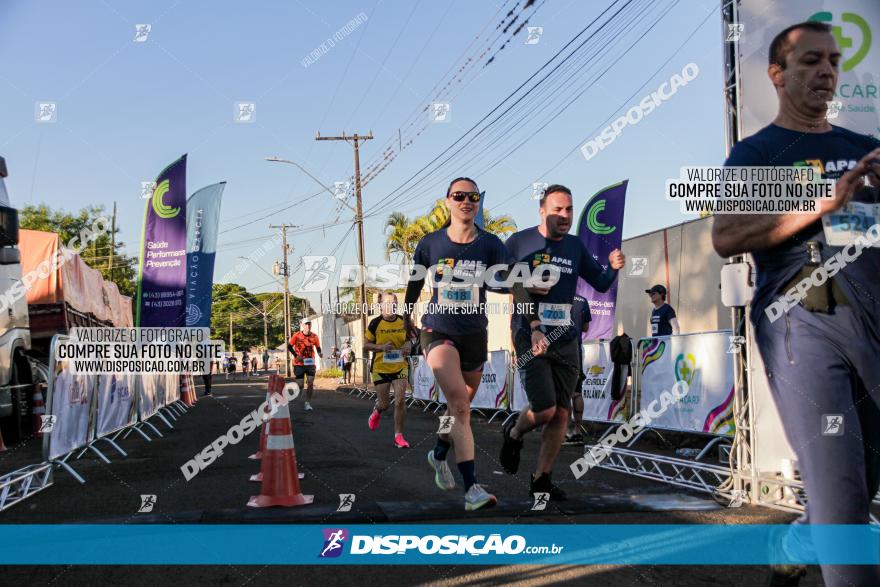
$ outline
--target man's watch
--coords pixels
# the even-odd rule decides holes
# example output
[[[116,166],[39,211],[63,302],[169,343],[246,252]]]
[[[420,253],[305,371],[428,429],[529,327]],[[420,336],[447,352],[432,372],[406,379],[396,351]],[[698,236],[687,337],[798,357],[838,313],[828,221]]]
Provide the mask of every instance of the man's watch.
[[[547,330],[546,326],[542,323],[538,325],[531,328],[532,333],[533,332],[537,331],[542,333],[546,335],[547,334]]]

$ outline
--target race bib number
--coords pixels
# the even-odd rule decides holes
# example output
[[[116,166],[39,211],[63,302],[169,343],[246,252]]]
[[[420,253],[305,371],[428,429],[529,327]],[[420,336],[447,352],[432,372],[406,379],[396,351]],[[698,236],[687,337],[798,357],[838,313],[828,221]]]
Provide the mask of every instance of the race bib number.
[[[393,350],[391,351],[387,351],[383,353],[383,362],[388,363],[399,363],[403,362],[403,355],[401,350]]]
[[[313,358],[304,358],[303,361],[304,366],[314,366],[315,364],[315,359]]]
[[[864,235],[872,226],[880,221],[880,204],[873,204],[862,202],[851,202],[841,210],[827,215],[822,218],[823,228],[827,244],[831,246],[846,246],[854,243],[856,238]]]
[[[539,303],[539,314],[542,325],[549,326],[565,326],[570,325],[571,304]]]
[[[465,284],[459,285],[453,284],[449,284],[440,287],[438,291],[438,304],[444,306],[456,307],[476,305],[479,299],[479,290],[477,284]]]

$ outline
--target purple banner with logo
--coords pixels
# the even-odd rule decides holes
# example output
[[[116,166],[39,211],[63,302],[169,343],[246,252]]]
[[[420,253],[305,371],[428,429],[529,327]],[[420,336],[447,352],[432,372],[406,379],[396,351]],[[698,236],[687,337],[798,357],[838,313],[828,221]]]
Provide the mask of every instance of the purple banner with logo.
[[[604,188],[591,198],[583,209],[578,225],[578,235],[588,250],[604,269],[608,267],[608,256],[615,249],[621,248],[626,193],[628,179]],[[607,292],[597,292],[583,280],[578,279],[577,293],[588,301],[591,318],[589,328],[582,338],[588,340],[609,339],[613,337],[618,280],[614,282]]]
[[[182,157],[164,169],[157,178],[153,194],[146,206],[138,278],[136,325],[144,327],[185,327],[187,217],[186,210],[186,154]]]

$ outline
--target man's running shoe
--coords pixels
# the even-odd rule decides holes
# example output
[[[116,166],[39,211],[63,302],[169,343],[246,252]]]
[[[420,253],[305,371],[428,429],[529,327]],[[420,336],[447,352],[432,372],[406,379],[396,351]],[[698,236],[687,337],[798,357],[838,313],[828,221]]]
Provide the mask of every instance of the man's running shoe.
[[[510,474],[516,474],[520,463],[520,455],[523,445],[523,439],[515,440],[509,435],[515,424],[515,420],[510,420],[502,427],[503,441],[500,453],[499,460],[504,470]]]
[[[435,484],[442,490],[451,490],[455,488],[455,480],[446,460],[436,460],[434,456],[434,452],[432,448],[428,453],[427,458],[429,463],[435,471]]]
[[[380,414],[378,410],[374,409],[370,416],[368,420],[368,425],[370,430],[373,431],[377,430],[379,426]]]
[[[530,475],[530,493],[533,497],[535,493],[549,493],[549,497],[551,501],[565,501],[567,497],[564,491],[551,482],[551,473],[545,473],[536,478],[532,475]]]
[[[770,567],[770,573],[765,584],[771,587],[797,587],[800,583],[801,579],[807,574],[807,566],[799,564],[772,564]],[[785,538],[789,530],[788,526],[771,532],[768,549],[770,553],[771,558],[775,560],[783,560],[788,558],[784,546]]]
[[[582,444],[584,441],[582,434],[577,432],[575,433],[566,434],[565,440],[565,444],[569,445],[573,445]]]
[[[401,433],[397,433],[394,438],[394,444],[399,448],[410,448],[410,444],[406,441]]]
[[[305,411],[312,411],[313,409],[310,403],[309,402],[305,402],[304,407]]]
[[[480,485],[475,483],[465,494],[465,507],[466,511],[472,511],[487,507],[492,507],[496,505],[497,501],[495,496],[489,493]]]

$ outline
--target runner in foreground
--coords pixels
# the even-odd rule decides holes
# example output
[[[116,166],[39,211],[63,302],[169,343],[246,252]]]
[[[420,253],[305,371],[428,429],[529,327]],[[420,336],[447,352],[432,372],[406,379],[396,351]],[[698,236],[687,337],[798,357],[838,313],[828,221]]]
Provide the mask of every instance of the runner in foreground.
[[[482,196],[474,180],[459,177],[448,186],[446,205],[451,212],[448,226],[422,237],[414,253],[414,266],[429,268],[432,288],[431,303],[422,319],[420,342],[428,364],[447,399],[447,415],[454,417],[450,435],[440,434],[434,449],[428,452],[427,458],[435,473],[435,483],[443,490],[455,489],[455,481],[447,463],[447,454],[454,443],[458,468],[463,478],[465,493],[465,509],[469,511],[495,505],[497,499],[476,482],[474,458],[474,441],[470,421],[470,403],[480,383],[483,365],[487,358],[488,334],[488,320],[484,312],[474,312],[486,298],[483,274],[488,267],[495,265],[509,266],[512,260],[502,241],[496,236],[478,228],[474,222]],[[408,322],[425,280],[413,278],[407,286],[405,305]]]
[[[307,382],[304,407],[306,411],[312,411],[311,401],[313,394],[314,381],[316,373],[316,353],[319,358],[322,354],[319,338],[311,330],[311,321],[304,321],[301,326],[301,331],[295,333],[288,342],[288,349],[294,357],[294,376],[297,384],[302,390],[304,377]]]
[[[797,457],[797,466],[808,498],[805,513],[796,523],[822,525],[868,525],[871,502],[880,484],[880,272],[880,248],[863,248],[865,234],[877,233],[880,220],[880,141],[830,124],[826,114],[836,92],[841,54],[829,24],[806,21],[782,31],[771,43],[768,75],[777,93],[779,110],[773,123],[735,145],[725,166],[812,166],[826,179],[836,179],[833,199],[822,200],[816,212],[754,215],[716,215],[713,227],[713,245],[722,258],[751,251],[756,265],[757,283],[750,309],[756,340],[785,434]],[[822,573],[827,585],[880,585],[880,567],[823,564]],[[827,279],[814,278],[801,301],[786,309],[785,294],[824,266]],[[796,556],[815,548],[821,556],[828,543],[806,544],[791,534],[782,541],[782,549]],[[776,567],[772,581],[794,585],[806,571],[805,567]]]
[[[406,413],[407,363],[411,345],[408,339],[408,333],[403,317],[397,314],[398,299],[395,293],[382,293],[381,300],[382,314],[371,321],[368,325],[364,350],[372,351],[371,372],[372,380],[377,392],[377,402],[367,422],[371,431],[379,428],[381,414],[389,408],[389,390],[393,388],[395,405],[394,412],[394,444],[399,448],[410,448],[408,442],[404,439],[403,432]]]
[[[511,421],[504,427],[500,461],[506,472],[514,475],[518,470],[524,434],[543,425],[542,437],[535,474],[531,478],[530,493],[549,493],[550,499],[560,501],[566,499],[566,494],[551,481],[552,469],[564,440],[568,425],[571,394],[581,374],[580,348],[581,318],[576,326],[572,319],[572,305],[579,275],[598,292],[606,292],[616,278],[617,272],[625,263],[625,256],[617,248],[608,255],[608,267],[604,269],[593,257],[579,238],[569,234],[573,218],[573,205],[571,191],[563,185],[550,185],[540,201],[541,224],[514,234],[507,241],[508,249],[516,260],[527,262],[533,267],[547,264],[559,267],[559,279],[552,287],[530,289],[537,305],[539,319],[515,313],[512,323],[514,342],[522,383],[529,401],[515,422]]]

